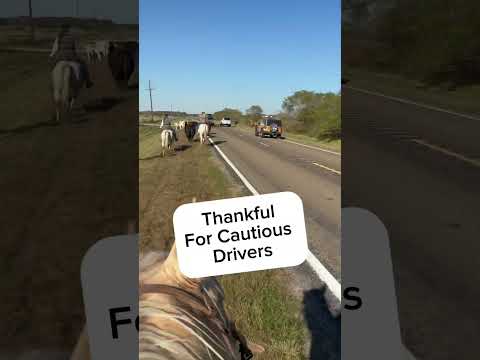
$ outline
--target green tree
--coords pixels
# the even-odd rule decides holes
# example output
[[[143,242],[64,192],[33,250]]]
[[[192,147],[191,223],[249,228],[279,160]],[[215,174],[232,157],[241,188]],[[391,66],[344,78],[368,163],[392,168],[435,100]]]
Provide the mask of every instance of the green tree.
[[[263,114],[263,110],[261,106],[259,105],[253,105],[245,111],[248,116],[260,116]]]
[[[239,121],[243,118],[243,114],[240,110],[228,108],[225,108],[222,110],[214,113],[213,115],[215,120],[219,121],[220,120],[224,117],[228,117],[233,121]]]
[[[303,132],[309,135],[317,138],[336,139],[340,137],[341,131],[341,98],[340,93],[318,93],[311,91],[302,90],[296,92],[292,95],[284,99],[282,106],[284,113],[281,118],[294,129],[298,132]]]
[[[286,112],[292,115],[297,113],[306,107],[315,105],[315,104],[320,102],[323,94],[313,92],[313,91],[302,90],[296,92],[292,95],[284,99],[282,105],[282,109]]]
[[[261,118],[263,114],[263,110],[261,106],[259,105],[251,105],[246,111],[247,119],[250,125],[252,125]]]

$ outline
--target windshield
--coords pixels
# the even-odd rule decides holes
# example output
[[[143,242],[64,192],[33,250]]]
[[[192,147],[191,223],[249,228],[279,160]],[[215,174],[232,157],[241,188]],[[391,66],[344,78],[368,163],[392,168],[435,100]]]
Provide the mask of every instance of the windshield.
[[[274,119],[269,119],[266,121],[266,125],[272,126],[270,125],[277,124],[275,125],[280,126],[282,125],[280,120]]]
[[[229,117],[225,117],[224,120],[230,120],[230,118]]]

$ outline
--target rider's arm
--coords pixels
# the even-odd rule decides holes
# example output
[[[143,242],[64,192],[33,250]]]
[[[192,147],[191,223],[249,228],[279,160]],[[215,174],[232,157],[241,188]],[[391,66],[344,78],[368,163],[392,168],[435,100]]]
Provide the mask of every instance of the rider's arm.
[[[50,57],[52,57],[57,53],[58,49],[58,37],[57,37],[54,42],[52,50],[50,54]]]
[[[79,36],[75,33],[74,32],[73,38],[74,42],[75,50],[77,53],[81,51],[80,42]]]

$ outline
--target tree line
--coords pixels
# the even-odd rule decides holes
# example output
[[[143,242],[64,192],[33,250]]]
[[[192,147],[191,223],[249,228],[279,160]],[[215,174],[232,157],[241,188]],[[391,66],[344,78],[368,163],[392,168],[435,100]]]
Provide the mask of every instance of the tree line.
[[[342,26],[342,36],[344,63],[359,67],[369,67],[378,70],[404,74],[408,77],[420,80],[429,85],[450,84],[452,89],[458,86],[480,83],[480,24],[479,20],[480,2],[471,0],[395,0],[389,9],[368,22],[363,29],[354,25],[367,16],[367,8],[377,2],[376,0],[355,1],[356,17],[351,25]]]

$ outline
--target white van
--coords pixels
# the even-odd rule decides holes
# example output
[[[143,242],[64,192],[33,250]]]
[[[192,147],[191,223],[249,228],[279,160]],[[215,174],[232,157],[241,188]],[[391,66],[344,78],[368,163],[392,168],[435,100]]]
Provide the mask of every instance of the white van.
[[[229,117],[225,117],[221,119],[220,125],[223,126],[231,127],[231,119]]]

